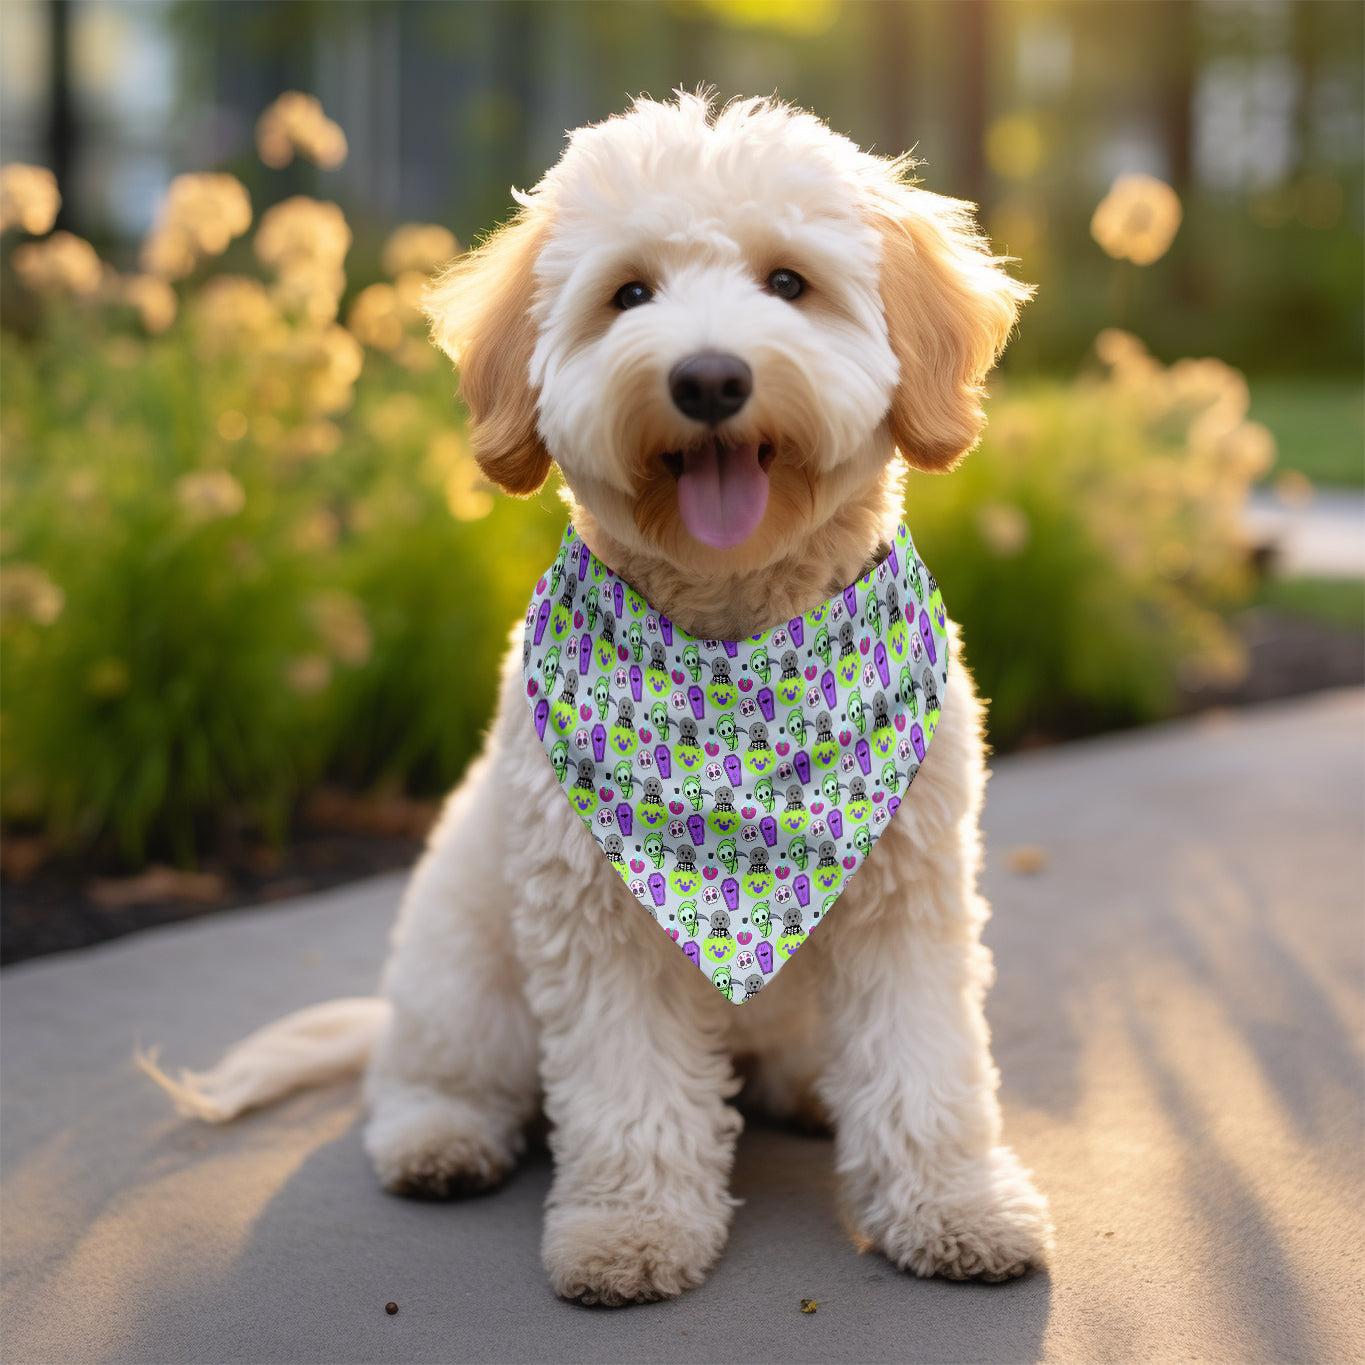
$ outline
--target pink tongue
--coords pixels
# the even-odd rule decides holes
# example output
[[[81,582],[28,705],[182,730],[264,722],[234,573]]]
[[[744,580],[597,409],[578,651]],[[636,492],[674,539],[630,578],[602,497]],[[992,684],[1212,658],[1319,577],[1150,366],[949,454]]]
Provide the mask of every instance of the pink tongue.
[[[751,535],[763,518],[769,491],[769,479],[759,462],[759,445],[750,444],[721,449],[713,439],[684,454],[684,469],[678,481],[678,505],[685,525],[696,541],[721,549],[737,546]]]

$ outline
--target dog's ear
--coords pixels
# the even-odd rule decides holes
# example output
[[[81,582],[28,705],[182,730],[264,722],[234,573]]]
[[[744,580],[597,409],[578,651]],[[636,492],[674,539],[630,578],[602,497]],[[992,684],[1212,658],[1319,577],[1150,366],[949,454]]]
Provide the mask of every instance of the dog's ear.
[[[985,379],[1006,344],[1020,307],[1034,291],[1008,275],[975,226],[971,205],[898,183],[879,201],[873,218],[882,235],[881,295],[891,344],[901,372],[888,417],[895,444],[910,465],[930,472],[950,469],[976,445],[986,418],[981,409]]]
[[[471,413],[473,453],[485,475],[509,494],[523,496],[536,492],[547,478],[552,460],[537,431],[537,396],[528,376],[537,333],[530,313],[534,290],[534,267],[543,235],[543,225],[524,209],[478,247],[456,261],[428,287],[424,303],[434,339],[454,361],[459,371],[461,393]]]

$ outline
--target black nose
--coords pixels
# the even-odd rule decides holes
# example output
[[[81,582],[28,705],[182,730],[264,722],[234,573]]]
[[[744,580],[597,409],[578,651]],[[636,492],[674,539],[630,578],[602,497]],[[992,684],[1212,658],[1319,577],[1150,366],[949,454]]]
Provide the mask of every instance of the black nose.
[[[744,405],[752,391],[752,374],[748,365],[736,356],[717,353],[703,353],[685,359],[674,368],[669,377],[670,392],[676,407],[687,416],[714,426],[737,413]]]

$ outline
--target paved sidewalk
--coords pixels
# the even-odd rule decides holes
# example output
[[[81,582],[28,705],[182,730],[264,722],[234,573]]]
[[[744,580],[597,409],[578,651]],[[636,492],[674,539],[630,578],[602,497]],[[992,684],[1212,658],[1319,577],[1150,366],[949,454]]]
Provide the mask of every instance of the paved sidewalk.
[[[392,877],[278,907],[180,926],[8,970],[3,977],[3,1357],[7,1362],[144,1361],[1331,1361],[1359,1359],[1364,1333],[1362,942],[1365,693],[1353,690],[1000,760],[986,806],[998,981],[989,1003],[1010,1138],[1052,1199],[1059,1240],[1050,1270],[1001,1287],[912,1281],[851,1248],[839,1226],[826,1140],[753,1130],[742,1138],[733,1187],[741,1198],[728,1251],[706,1286],[676,1302],[608,1313],[556,1302],[538,1267],[539,1209],[550,1173],[538,1157],[501,1192],[462,1205],[420,1204],[379,1192],[360,1149],[355,1086],[307,1095],[219,1131],[179,1120],[130,1062],[134,1043],[162,1042],[170,1063],[208,1064],[224,1045],[284,1011],[331,996],[371,991],[402,878]],[[1047,849],[1047,866],[1034,877],[1008,871],[1007,850],[1025,842]],[[803,1295],[821,1303],[813,1317],[798,1311]]]
[[[1244,518],[1248,530],[1254,538],[1273,544],[1277,550],[1276,574],[1287,577],[1365,578],[1365,491],[1358,489],[1319,488],[1305,507],[1287,507],[1268,489],[1253,490]]]

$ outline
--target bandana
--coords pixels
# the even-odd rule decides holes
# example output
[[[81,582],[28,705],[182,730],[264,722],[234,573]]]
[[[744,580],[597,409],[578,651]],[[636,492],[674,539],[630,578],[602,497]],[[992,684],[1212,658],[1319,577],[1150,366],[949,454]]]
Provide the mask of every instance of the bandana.
[[[522,672],[531,717],[565,794],[638,903],[731,1002],[751,1000],[825,918],[893,816],[933,737],[947,678],[946,616],[938,588],[901,523],[886,558],[839,595],[783,625],[741,641],[701,640],[676,627],[595,557],[570,527],[549,572],[539,580],[526,614]]]

